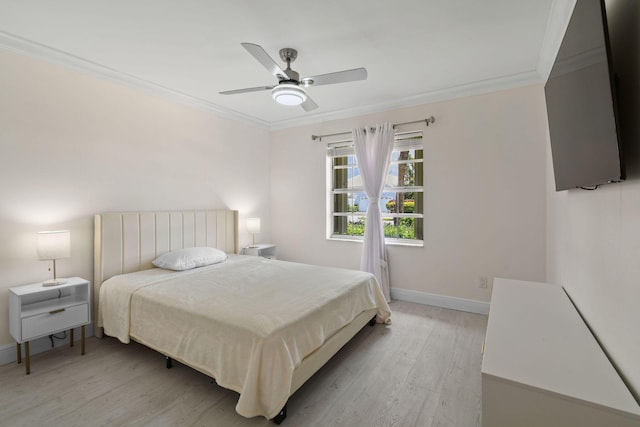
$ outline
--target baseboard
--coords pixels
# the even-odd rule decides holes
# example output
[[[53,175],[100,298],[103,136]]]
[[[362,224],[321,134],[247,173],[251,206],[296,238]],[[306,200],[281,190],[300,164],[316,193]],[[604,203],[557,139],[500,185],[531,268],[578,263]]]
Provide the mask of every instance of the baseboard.
[[[68,330],[65,339],[54,339],[54,347],[51,347],[51,342],[49,338],[45,336],[29,342],[30,346],[30,355],[33,356],[33,355],[47,351],[67,345],[69,345],[69,334]],[[0,365],[15,363],[17,360],[16,344],[10,344],[0,347]],[[74,343],[81,340],[81,328],[79,327],[74,329]],[[93,324],[86,325],[86,338],[94,335]],[[22,347],[23,356],[24,354],[24,344]],[[60,336],[62,332],[54,334]],[[24,356],[23,357],[23,364],[24,362]]]
[[[411,302],[445,308],[474,313],[479,314],[488,315],[490,304],[487,302],[427,293],[417,291],[391,288],[391,298],[403,301]]]

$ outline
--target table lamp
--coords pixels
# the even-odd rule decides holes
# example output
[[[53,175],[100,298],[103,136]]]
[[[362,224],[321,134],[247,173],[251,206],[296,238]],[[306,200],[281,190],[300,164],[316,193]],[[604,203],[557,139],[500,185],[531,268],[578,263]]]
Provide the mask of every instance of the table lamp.
[[[54,286],[66,283],[66,280],[57,279],[56,274],[56,260],[58,259],[70,257],[70,230],[60,230],[58,231],[45,231],[37,233],[37,247],[39,260],[49,260],[53,261],[53,279],[43,282],[43,286]]]
[[[255,234],[259,234],[260,232],[260,218],[247,218],[246,222],[246,226],[248,233],[252,234],[252,245],[249,247],[256,247],[255,242]]]

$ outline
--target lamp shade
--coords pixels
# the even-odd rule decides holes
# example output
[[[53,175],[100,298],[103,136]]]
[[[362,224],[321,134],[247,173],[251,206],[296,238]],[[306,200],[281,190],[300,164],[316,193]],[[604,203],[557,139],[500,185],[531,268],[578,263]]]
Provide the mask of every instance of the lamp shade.
[[[37,233],[37,244],[38,258],[41,260],[52,260],[70,257],[70,230],[60,230],[58,231],[45,231]]]
[[[250,234],[259,234],[261,226],[260,222],[260,218],[247,218],[246,223],[247,232]]]

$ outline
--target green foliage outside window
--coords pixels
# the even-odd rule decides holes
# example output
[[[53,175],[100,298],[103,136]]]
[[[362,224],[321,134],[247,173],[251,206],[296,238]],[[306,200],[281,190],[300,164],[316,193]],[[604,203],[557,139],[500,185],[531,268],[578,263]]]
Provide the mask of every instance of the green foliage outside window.
[[[384,227],[384,231],[385,237],[405,239],[416,239],[415,235],[414,218],[401,218],[397,226],[392,223],[394,222],[385,222]],[[349,222],[347,228],[347,235],[358,236],[364,236],[364,231],[365,225],[363,220],[353,222]]]

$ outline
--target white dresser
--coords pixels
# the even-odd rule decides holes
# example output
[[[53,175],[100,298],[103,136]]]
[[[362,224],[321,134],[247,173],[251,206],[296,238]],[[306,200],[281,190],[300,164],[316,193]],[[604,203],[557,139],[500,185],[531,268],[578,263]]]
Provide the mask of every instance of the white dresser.
[[[482,415],[484,427],[516,426],[521,427],[537,426],[552,427],[640,426],[640,408],[576,310],[561,286],[495,278],[488,322],[482,367]]]

